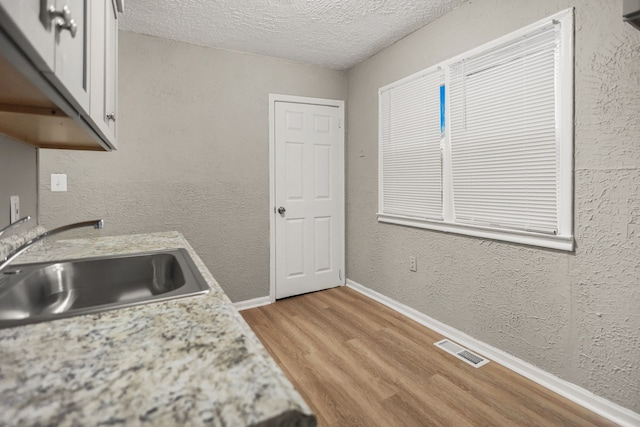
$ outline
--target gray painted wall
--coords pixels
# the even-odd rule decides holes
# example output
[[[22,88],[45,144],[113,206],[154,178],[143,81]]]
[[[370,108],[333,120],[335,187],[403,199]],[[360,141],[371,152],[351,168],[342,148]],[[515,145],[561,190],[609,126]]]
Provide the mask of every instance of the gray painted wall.
[[[633,410],[640,412],[640,78],[640,32],[621,20],[622,0],[473,0],[348,71],[347,80],[347,277],[552,373]],[[576,26],[575,51],[575,235],[578,246],[574,254],[386,224],[377,223],[377,88],[571,6],[575,6]],[[408,261],[411,254],[418,257],[418,273],[409,272]],[[358,157],[361,149],[365,150],[365,157]]]
[[[7,226],[10,221],[10,197],[17,194],[20,199],[20,217],[32,215],[32,220],[27,224],[22,225],[2,236],[6,237],[15,232],[19,232],[37,225],[38,192],[37,169],[37,149],[33,146],[22,143],[0,134],[0,228]]]
[[[103,217],[105,221],[104,235],[177,230],[185,235],[232,300],[237,301],[269,295],[269,260],[268,93],[275,93],[337,99],[345,99],[346,73],[266,57],[205,48],[121,31],[119,46],[119,150],[111,153],[41,150],[41,224],[48,228],[79,220]],[[51,173],[68,173],[68,193],[51,193],[49,181]],[[79,230],[76,235],[85,235],[87,231]]]

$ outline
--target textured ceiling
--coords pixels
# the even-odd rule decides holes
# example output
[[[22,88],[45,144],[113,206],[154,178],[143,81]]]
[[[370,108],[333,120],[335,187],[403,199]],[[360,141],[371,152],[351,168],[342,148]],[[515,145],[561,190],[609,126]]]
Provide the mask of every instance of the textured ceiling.
[[[424,25],[436,19],[467,0],[125,0],[125,14],[119,20],[120,29],[211,47],[247,52],[275,57],[337,69],[347,69],[371,56]]]

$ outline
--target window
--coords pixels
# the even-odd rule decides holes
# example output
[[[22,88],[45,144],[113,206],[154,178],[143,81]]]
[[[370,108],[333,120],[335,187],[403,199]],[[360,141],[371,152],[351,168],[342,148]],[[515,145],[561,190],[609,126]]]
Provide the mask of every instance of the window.
[[[573,164],[573,10],[569,9],[528,27],[384,87],[379,90],[379,151],[380,155],[379,198],[379,221],[426,228],[573,251],[572,190]]]
[[[380,93],[380,133],[382,153],[382,204],[386,213],[426,219],[442,220],[442,177],[441,132],[438,124],[441,116],[440,105],[440,88],[444,83],[444,74],[440,67],[412,77],[388,88]]]

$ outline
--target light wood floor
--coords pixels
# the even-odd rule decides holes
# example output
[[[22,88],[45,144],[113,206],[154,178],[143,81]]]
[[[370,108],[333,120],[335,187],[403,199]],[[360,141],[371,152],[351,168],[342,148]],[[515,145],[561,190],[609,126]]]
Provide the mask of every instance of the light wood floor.
[[[477,369],[432,345],[445,337],[346,287],[341,287],[278,301],[274,304],[243,311],[242,315],[315,413],[321,427],[348,426],[609,426],[615,425],[494,362]]]

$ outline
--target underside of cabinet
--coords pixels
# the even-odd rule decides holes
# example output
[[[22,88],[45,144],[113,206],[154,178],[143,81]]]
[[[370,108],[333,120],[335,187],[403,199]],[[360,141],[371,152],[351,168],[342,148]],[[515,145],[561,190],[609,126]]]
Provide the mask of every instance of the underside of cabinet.
[[[90,129],[87,124],[85,128],[68,115],[54,103],[37,87],[4,57],[0,54],[0,133],[41,148],[56,148],[103,151],[106,149],[90,136]]]

